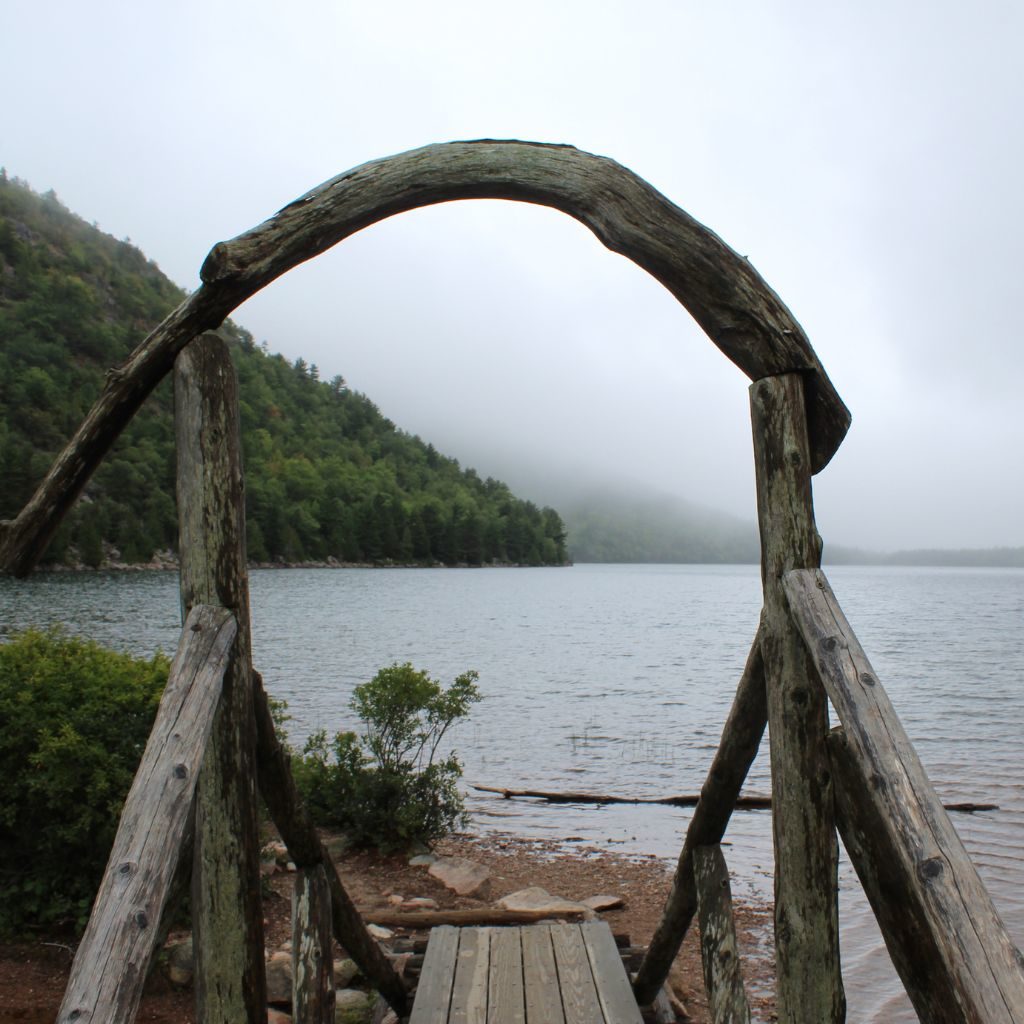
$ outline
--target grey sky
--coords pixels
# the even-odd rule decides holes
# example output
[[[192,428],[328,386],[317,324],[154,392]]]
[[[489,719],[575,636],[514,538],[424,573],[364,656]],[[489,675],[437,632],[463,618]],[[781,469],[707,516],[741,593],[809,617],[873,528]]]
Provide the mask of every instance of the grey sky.
[[[182,286],[193,287],[211,244],[247,229],[323,179],[364,161],[434,141],[486,137],[568,142],[628,165],[749,258],[799,318],[855,419],[849,438],[815,484],[819,527],[827,541],[878,547],[1024,545],[1024,433],[1018,389],[1024,358],[1017,308],[1020,253],[1024,6],[1009,2],[718,3],[575,0],[416,3],[112,2],[32,4],[6,0],[0,42],[0,163],[114,235],[130,238]],[[658,284],[561,214],[524,205],[474,202],[420,210],[374,227],[271,286],[234,316],[272,349],[319,364],[323,377],[341,373],[397,422],[488,475],[501,476],[543,502],[568,481],[619,481],[669,491],[752,519],[754,506],[746,382]]]

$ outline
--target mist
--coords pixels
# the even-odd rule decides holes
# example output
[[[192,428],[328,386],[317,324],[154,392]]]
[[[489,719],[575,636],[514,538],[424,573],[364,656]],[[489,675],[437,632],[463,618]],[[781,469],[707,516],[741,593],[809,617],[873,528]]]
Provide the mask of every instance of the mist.
[[[15,0],[6,9],[0,76],[7,96],[0,162],[117,237],[128,237],[183,287],[195,288],[202,259],[213,243],[244,231],[320,181],[367,160],[435,141],[496,136],[571,143],[623,162],[750,259],[802,324],[854,419],[849,437],[815,482],[816,518],[826,542],[877,549],[1024,545],[1024,432],[1016,389],[1024,361],[1016,311],[1017,239],[1022,227],[1019,42],[1024,11],[1009,2],[900,8],[871,2],[847,9],[803,4],[712,6],[673,2],[518,4],[514,16],[483,4],[351,5],[301,0],[284,13],[271,3],[181,3],[171,11],[112,3],[50,5],[45,33],[36,8]],[[472,201],[415,211],[368,229],[270,286],[232,317],[275,351],[318,364],[322,378],[340,373],[402,428],[543,504],[563,504],[600,487],[635,495],[670,494],[752,522],[755,510],[747,382],[658,283],[560,213],[521,204]]]

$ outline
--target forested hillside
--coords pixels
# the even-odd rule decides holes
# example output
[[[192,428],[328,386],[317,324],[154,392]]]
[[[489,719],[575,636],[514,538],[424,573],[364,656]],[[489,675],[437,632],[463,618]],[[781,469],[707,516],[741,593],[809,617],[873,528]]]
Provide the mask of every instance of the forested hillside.
[[[243,444],[246,471],[249,555],[252,560],[294,562],[333,559],[352,562],[449,564],[563,564],[566,560],[565,531],[558,513],[515,498],[505,484],[464,469],[426,443],[397,429],[367,397],[349,389],[341,377],[321,382],[316,366],[270,354],[245,331],[228,324],[221,330],[231,342],[240,382]],[[23,181],[0,174],[0,518],[15,516],[101,390],[104,377],[184,295],[129,241],[118,241],[65,210],[53,192],[37,196]],[[96,475],[48,550],[46,561],[96,566],[111,555],[127,562],[148,561],[155,551],[176,547],[172,397],[168,381],[145,404]]]

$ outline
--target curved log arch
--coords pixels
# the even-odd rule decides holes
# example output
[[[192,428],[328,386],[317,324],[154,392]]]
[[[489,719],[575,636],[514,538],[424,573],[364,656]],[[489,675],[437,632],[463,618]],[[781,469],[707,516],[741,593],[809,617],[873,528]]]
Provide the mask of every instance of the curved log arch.
[[[406,210],[458,199],[481,198],[516,200],[554,207],[585,224],[606,247],[629,258],[661,282],[685,306],[715,344],[753,380],[790,372],[804,373],[813,472],[819,472],[833,456],[849,428],[850,416],[798,322],[753,267],[710,231],[629,170],[611,160],[565,146],[516,141],[483,140],[437,144],[363,164],[318,186],[254,229],[213,247],[201,270],[202,285],[136,348],[123,366],[108,374],[107,387],[16,520],[0,524],[0,568],[19,576],[29,573],[62,519],[125,425],[155,386],[171,370],[176,356],[197,334],[217,327],[236,307],[279,276],[367,226]]]

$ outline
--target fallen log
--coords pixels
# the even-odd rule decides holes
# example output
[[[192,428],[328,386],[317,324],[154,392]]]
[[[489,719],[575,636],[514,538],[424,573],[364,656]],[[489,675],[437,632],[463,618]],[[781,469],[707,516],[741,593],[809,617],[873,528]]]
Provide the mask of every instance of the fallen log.
[[[471,785],[473,790],[501,795],[504,799],[519,798],[532,798],[554,803],[627,804],[662,805],[681,807],[695,807],[700,799],[699,794],[690,794],[651,798],[631,797],[615,795],[572,792],[555,792],[513,789],[480,785]],[[734,805],[735,809],[758,810],[771,809],[771,796],[742,796],[737,798]],[[993,803],[956,802],[943,805],[946,810],[965,813],[999,810],[999,805]]]
[[[441,925],[466,926],[489,926],[530,924],[545,920],[558,920],[577,921],[583,918],[585,910],[507,910],[486,908],[478,909],[447,910],[397,911],[386,908],[360,908],[360,914],[367,923],[389,928],[405,928],[411,930],[426,929]]]

